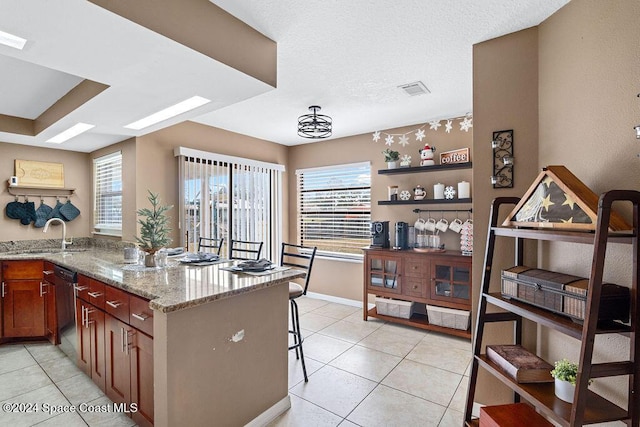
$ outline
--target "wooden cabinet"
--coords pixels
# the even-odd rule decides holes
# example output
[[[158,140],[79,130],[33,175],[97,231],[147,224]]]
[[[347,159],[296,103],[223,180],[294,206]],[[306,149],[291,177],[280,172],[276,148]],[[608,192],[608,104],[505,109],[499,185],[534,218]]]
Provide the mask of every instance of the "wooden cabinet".
[[[149,306],[149,301],[93,279],[79,274],[77,297],[79,323],[85,327],[78,327],[78,366],[98,384],[108,397],[117,404],[125,404],[137,426],[153,426],[154,412],[153,389],[153,314]]]
[[[105,392],[106,376],[105,351],[105,313],[95,306],[77,298],[76,304],[77,306],[77,327],[78,359],[77,363],[81,370],[92,379],[101,390]]]
[[[470,330],[460,330],[432,324],[428,321],[425,308],[426,304],[468,311],[471,311],[471,257],[462,255],[457,251],[431,252],[427,253],[410,250],[402,251],[375,248],[377,249],[365,249],[364,270],[363,317],[365,321],[370,316],[384,319],[393,322],[405,324],[429,330],[433,330],[467,338],[471,337]],[[418,307],[409,319],[389,316],[377,313],[376,308],[368,309],[367,305],[370,293],[377,296],[415,302]]]
[[[43,261],[22,260],[18,261],[2,261],[1,301],[2,309],[2,338],[14,338],[41,337],[45,336],[45,295],[43,289]]]
[[[520,199],[508,197],[494,199],[491,211],[477,322],[465,415],[467,425],[478,425],[478,419],[472,419],[472,413],[479,368],[494,376],[514,391],[514,402],[523,397],[540,413],[553,420],[557,426],[570,427],[617,421],[622,421],[635,427],[640,426],[640,326],[640,305],[638,301],[638,278],[640,274],[639,254],[640,192],[636,191],[617,190],[604,193],[599,197],[596,233],[541,229],[528,229],[500,227],[498,215],[501,205],[517,205]],[[535,306],[504,297],[500,292],[489,292],[494,253],[497,244],[512,241],[516,265],[523,265],[524,239],[584,244],[593,246],[593,255],[585,308],[586,313],[594,313],[579,323],[569,318]],[[555,396],[553,383],[518,383],[482,352],[485,323],[510,322],[514,325],[513,341],[508,344],[522,344],[522,328],[524,318],[574,338],[580,345],[579,368],[573,402],[566,402]],[[632,255],[632,261],[629,265],[632,297],[629,324],[615,321],[599,321],[598,316],[602,294],[603,276],[608,243],[627,244]],[[615,376],[628,376],[627,402],[620,407],[588,387],[591,379],[604,378]],[[593,354],[598,345],[607,344],[609,334],[621,334],[629,337],[628,352],[621,348],[615,362],[594,362]],[[610,233],[609,228],[613,202],[632,204],[634,226],[630,233]],[[487,310],[488,305],[504,311]]]

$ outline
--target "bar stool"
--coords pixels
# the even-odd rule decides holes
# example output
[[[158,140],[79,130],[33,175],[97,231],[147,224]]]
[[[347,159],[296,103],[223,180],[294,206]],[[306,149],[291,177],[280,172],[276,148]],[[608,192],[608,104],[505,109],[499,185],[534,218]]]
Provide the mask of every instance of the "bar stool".
[[[294,340],[294,344],[289,346],[289,350],[295,349],[297,359],[301,360],[305,382],[308,382],[308,379],[302,346],[303,340],[300,329],[298,307],[296,299],[303,295],[306,295],[311,275],[311,272],[317,248],[308,246],[282,243],[280,265],[285,266],[290,266],[297,269],[306,270],[304,286],[294,282],[289,282],[289,298],[291,309],[291,315],[292,329],[288,332],[293,335]]]
[[[219,256],[221,251],[222,246],[225,238],[215,239],[217,238],[212,238],[200,237],[198,244],[198,252],[200,252],[202,248],[206,248],[213,249],[215,253]]]
[[[250,241],[236,240],[231,240],[230,253],[230,259],[245,260],[259,260],[261,252],[263,246],[263,242]]]

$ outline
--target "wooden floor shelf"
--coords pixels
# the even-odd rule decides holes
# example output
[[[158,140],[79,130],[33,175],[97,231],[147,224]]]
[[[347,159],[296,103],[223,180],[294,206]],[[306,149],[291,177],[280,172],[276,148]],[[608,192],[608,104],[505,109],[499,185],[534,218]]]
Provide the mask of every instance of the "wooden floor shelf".
[[[568,427],[571,413],[571,404],[563,401],[554,395],[554,383],[517,383],[502,370],[499,366],[487,359],[486,355],[475,356],[480,365],[525,399],[531,403],[545,415],[550,417],[562,425]],[[589,391],[587,397],[587,409],[585,413],[585,424],[589,424],[622,420],[628,417],[627,411],[594,393]]]
[[[483,370],[499,380],[514,392],[512,403],[523,399],[533,406],[540,414],[563,427],[575,427],[590,424],[621,421],[632,427],[640,427],[640,298],[638,282],[640,275],[640,192],[629,190],[612,190],[599,196],[595,231],[569,231],[546,228],[541,229],[500,227],[499,212],[508,205],[520,205],[520,199],[512,197],[495,198],[491,207],[489,227],[474,336],[473,353],[464,419],[467,426],[478,426],[479,422],[472,415],[479,370]],[[578,321],[561,314],[504,296],[499,292],[489,292],[490,289],[500,289],[500,283],[492,283],[494,257],[495,253],[506,253],[504,243],[511,244],[515,265],[524,266],[525,239],[593,245],[593,249],[584,309],[585,321]],[[576,339],[580,349],[573,401],[567,402],[555,396],[555,383],[520,383],[487,357],[483,338],[486,324],[509,321],[513,326],[513,334],[507,345],[523,345],[523,318]],[[630,245],[630,293],[629,324],[611,320],[599,321],[599,315],[603,313],[601,301],[605,298],[603,277],[607,255],[607,246],[611,243]],[[593,356],[598,347],[596,336],[600,334],[621,334],[628,337],[628,353],[621,349],[619,356],[623,359],[616,362],[594,363]],[[624,409],[589,388],[591,379],[624,376],[629,385]],[[612,210],[613,202],[630,204],[633,220],[632,231],[612,233],[613,224],[621,221]],[[623,320],[627,313],[616,313]],[[500,309],[488,312],[488,307]],[[502,245],[500,251],[495,250],[498,244]],[[518,296],[522,291],[517,283]]]

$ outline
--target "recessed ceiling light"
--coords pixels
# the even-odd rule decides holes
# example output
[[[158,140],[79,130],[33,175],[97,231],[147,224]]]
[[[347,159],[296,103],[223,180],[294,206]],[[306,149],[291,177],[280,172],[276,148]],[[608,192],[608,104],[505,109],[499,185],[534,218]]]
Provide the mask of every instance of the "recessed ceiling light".
[[[59,144],[64,142],[96,126],[95,125],[83,123],[77,123],[77,124],[55,136],[46,141],[46,142]]]
[[[211,102],[210,100],[199,96],[195,96],[171,106],[139,120],[129,124],[123,127],[131,129],[139,130],[176,116]]]
[[[18,49],[22,50],[27,41],[26,39],[16,36],[12,34],[0,31],[0,44],[1,44]]]

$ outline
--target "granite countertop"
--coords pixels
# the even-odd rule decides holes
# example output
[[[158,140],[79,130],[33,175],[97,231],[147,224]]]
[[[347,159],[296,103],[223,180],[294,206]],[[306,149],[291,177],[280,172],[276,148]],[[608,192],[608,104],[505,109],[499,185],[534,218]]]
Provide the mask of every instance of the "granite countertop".
[[[0,260],[43,259],[142,297],[149,299],[151,308],[165,313],[184,309],[220,299],[268,287],[305,276],[305,271],[290,269],[261,276],[230,272],[220,269],[234,264],[229,261],[207,266],[196,266],[184,265],[175,260],[170,259],[166,268],[146,268],[140,265],[128,265],[124,263],[123,252],[109,249],[89,247],[76,249],[72,248],[63,252],[59,249],[40,249],[36,252],[0,252]]]

